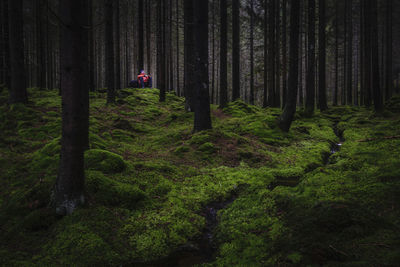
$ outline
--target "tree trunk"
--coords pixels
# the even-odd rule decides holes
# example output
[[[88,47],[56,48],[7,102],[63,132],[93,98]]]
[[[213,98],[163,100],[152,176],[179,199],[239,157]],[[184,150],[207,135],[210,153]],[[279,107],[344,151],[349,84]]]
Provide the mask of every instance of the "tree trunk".
[[[169,0],[169,40],[168,44],[169,48],[169,86],[169,90],[174,90],[174,85],[173,80],[174,82],[173,69],[173,50],[172,31],[172,0]]]
[[[393,58],[392,49],[393,51],[392,45],[393,37],[392,30],[393,18],[392,20],[393,14],[392,16],[393,4],[393,0],[387,0],[386,7],[386,46],[385,77],[385,99],[386,101],[390,99],[393,93],[393,61],[392,56]]]
[[[299,38],[299,17],[300,1],[296,0],[290,0],[290,39],[289,56],[290,60],[289,73],[288,88],[286,104],[282,114],[279,119],[278,125],[281,130],[287,132],[289,131],[294,115],[296,111],[296,104],[298,81],[298,60],[299,52],[298,48]]]
[[[353,82],[353,77],[352,73],[353,69],[353,63],[352,65],[353,59],[353,33],[352,12],[352,0],[347,0],[348,6],[346,11],[347,17],[347,26],[348,40],[346,44],[347,46],[347,51],[346,55],[347,59],[347,65],[346,84],[347,100],[347,104],[350,105],[352,104],[352,94],[353,90],[352,86]]]
[[[120,11],[119,13],[120,5],[120,1],[118,0],[114,0],[115,10],[115,75],[116,81],[115,79],[116,90],[121,89],[121,65],[120,46]]]
[[[146,40],[147,58],[147,70],[150,75],[152,73],[151,64],[151,21],[152,9],[151,4],[151,0],[147,0],[146,3],[147,6],[146,11]]]
[[[179,69],[180,64],[179,60],[180,56],[179,36],[179,0],[176,0],[176,85],[177,95],[180,96],[181,96],[180,85],[180,67]]]
[[[365,104],[367,107],[371,105],[371,98],[372,80],[371,76],[372,76],[371,47],[372,36],[371,35],[371,0],[364,0],[364,21],[365,25],[364,29],[365,35],[365,44],[364,48],[365,52],[365,61],[364,59],[365,67],[364,81],[365,89],[364,87],[365,97]]]
[[[105,13],[106,24],[105,35],[105,71],[106,77],[107,97],[107,103],[109,104],[115,102],[115,82],[114,59],[114,45],[113,30],[114,32],[113,21],[113,6],[114,0],[106,0]]]
[[[268,48],[268,101],[268,105],[271,107],[276,107],[275,98],[276,100],[275,91],[276,90],[275,75],[276,71],[275,66],[275,53],[276,55],[275,48],[275,0],[269,0],[269,8],[268,21],[269,19],[268,32],[269,39]]]
[[[325,0],[319,0],[319,33],[318,31],[319,37],[319,60],[318,64],[319,72],[319,81],[318,85],[319,89],[318,92],[319,103],[319,107],[321,111],[325,111],[328,107],[327,108],[326,89],[326,35],[325,30],[326,26],[325,19]]]
[[[275,12],[276,21],[275,25],[276,25],[275,35],[276,33],[276,54],[275,65],[276,70],[275,72],[276,76],[275,81],[276,79],[275,93],[275,97],[274,106],[276,107],[280,107],[280,95],[281,97],[280,90],[280,73],[281,75],[280,68],[280,32],[280,0],[275,0],[276,2],[276,8],[277,12]]]
[[[264,108],[268,106],[268,90],[269,84],[268,80],[269,76],[269,71],[268,67],[269,57],[268,32],[268,0],[264,0],[264,30],[263,34],[264,40],[264,71],[263,75],[264,80],[263,101],[263,106]]]
[[[0,5],[2,9],[0,14],[1,16],[1,31],[2,29],[1,40],[2,44],[0,50],[1,48],[2,58],[2,76],[0,82],[1,83],[5,85],[5,87],[10,88],[10,61],[9,38],[9,34],[8,11],[8,1],[2,1],[1,0]]]
[[[196,60],[195,63],[194,85],[195,89],[195,97],[194,132],[196,132],[212,128],[211,123],[210,111],[209,96],[208,62],[208,1],[193,1],[193,7],[195,12],[193,12],[194,32],[194,52]]]
[[[377,0],[367,0],[371,2],[371,11],[370,15],[371,15],[370,19],[371,23],[371,36],[370,34],[371,42],[371,49],[372,79],[372,84],[374,99],[374,105],[375,111],[380,112],[383,110],[382,96],[380,88],[379,65],[379,56],[378,38],[375,37],[378,36],[378,22],[377,15],[378,11],[377,4]]]
[[[160,90],[159,99],[160,102],[165,102],[166,96],[166,83],[165,60],[165,22],[166,22],[165,18],[166,14],[165,9],[165,5],[164,1],[160,0],[158,0],[158,34],[157,41],[158,45],[157,54],[157,59],[159,62],[158,67],[159,65],[159,69],[157,72],[157,76],[159,76],[159,81],[158,85]]]
[[[220,108],[224,108],[227,104],[228,100],[227,79],[227,0],[220,0],[220,23],[221,27],[220,32],[220,75],[219,79],[220,83]]]
[[[240,98],[240,11],[239,13],[240,7],[240,0],[232,0],[232,100],[234,101]]]
[[[334,73],[335,77],[334,85],[333,100],[333,106],[337,106],[338,104],[338,67],[339,61],[338,63],[339,53],[339,48],[338,39],[339,31],[338,18],[339,8],[338,1],[335,1],[335,69]]]
[[[287,91],[287,17],[287,0],[283,0],[282,21],[282,78],[282,99],[283,103],[282,104],[282,108],[284,108],[285,107]]]
[[[254,105],[254,0],[250,0],[250,48],[250,101],[249,101],[251,105]]]
[[[8,0],[9,30],[9,40],[10,62],[10,72],[11,76],[10,91],[9,101],[11,104],[16,103],[27,103],[28,99],[26,87],[26,76],[24,64],[24,53],[23,30],[23,0]]]
[[[193,45],[194,47],[193,32],[193,0],[184,0],[184,61],[185,59],[184,66],[184,83],[185,105],[185,109],[188,111],[194,111],[194,106],[192,102],[193,100],[193,76],[195,72],[194,68]]]
[[[306,79],[306,100],[305,111],[308,116],[312,116],[314,112],[315,102],[315,21],[315,0],[308,0],[308,45],[307,49],[308,59]]]
[[[89,11],[88,22],[89,27],[90,25],[89,34],[89,65],[89,87],[90,91],[94,91],[96,89],[95,86],[95,77],[94,79],[95,71],[95,62],[94,58],[95,54],[94,47],[94,33],[93,12],[93,0],[88,0],[89,2],[89,8],[88,13]]]
[[[56,213],[62,215],[70,214],[75,210],[78,205],[83,204],[84,200],[84,152],[85,142],[88,132],[88,87],[89,83],[87,65],[88,67],[88,35],[86,25],[87,25],[88,9],[87,1],[75,0],[60,0],[60,18],[67,27],[60,27],[60,54],[62,98],[62,134],[60,164],[59,171],[55,187],[55,199]]]
[[[138,29],[139,34],[138,37],[138,70],[139,72],[144,69],[144,22],[143,11],[144,13],[143,4],[143,0],[138,0],[138,18],[139,22]]]

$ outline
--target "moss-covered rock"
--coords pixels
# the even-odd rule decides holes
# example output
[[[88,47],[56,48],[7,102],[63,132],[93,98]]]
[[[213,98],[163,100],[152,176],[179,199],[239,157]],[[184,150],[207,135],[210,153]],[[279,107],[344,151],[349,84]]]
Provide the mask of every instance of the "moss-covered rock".
[[[126,164],[122,157],[119,155],[109,151],[98,149],[90,149],[85,152],[85,168],[89,170],[96,170],[101,171],[105,173],[115,173],[122,172],[126,168]]]

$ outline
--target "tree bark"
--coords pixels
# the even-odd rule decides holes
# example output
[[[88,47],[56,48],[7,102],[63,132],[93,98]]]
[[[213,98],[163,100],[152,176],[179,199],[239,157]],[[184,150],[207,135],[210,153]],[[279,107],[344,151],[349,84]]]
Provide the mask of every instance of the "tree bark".
[[[180,50],[179,39],[180,35],[179,26],[179,4],[179,0],[176,0],[176,78],[177,82],[176,83],[177,91],[177,95],[180,96],[181,96],[180,82]]]
[[[185,105],[185,109],[188,111],[194,111],[194,107],[192,102],[193,100],[193,75],[195,72],[194,67],[193,48],[194,44],[193,29],[193,0],[184,0],[184,61],[185,59],[184,66],[184,83]]]
[[[143,4],[143,0],[138,0],[138,18],[139,22],[138,29],[139,34],[138,37],[138,70],[139,72],[144,69],[144,26],[143,11],[144,13]]]
[[[106,0],[105,5],[105,17],[106,21],[105,38],[105,72],[106,76],[107,98],[107,103],[109,104],[115,102],[115,79],[114,58],[114,45],[113,30],[114,32],[113,25],[113,11],[114,5],[113,7],[114,1],[112,0]]]
[[[232,102],[240,98],[240,14],[239,10],[240,10],[240,0],[232,0]]]
[[[346,11],[347,17],[347,26],[348,40],[346,44],[347,46],[347,51],[346,55],[347,59],[347,65],[346,84],[347,100],[347,104],[350,105],[352,104],[352,94],[353,90],[352,86],[353,82],[353,77],[352,73],[353,69],[353,37],[353,33],[352,12],[352,0],[347,0],[348,6]]]
[[[378,36],[378,20],[377,16],[378,11],[377,4],[377,0],[367,0],[371,2],[371,37],[370,35],[371,41],[371,48],[372,78],[372,84],[374,99],[374,105],[375,111],[380,112],[383,110],[382,96],[380,87],[379,66],[379,56],[378,38],[375,37]]]
[[[287,91],[287,17],[287,0],[283,0],[282,19],[282,78],[282,108],[284,108],[285,107]]]
[[[281,98],[280,89],[280,78],[281,70],[280,72],[281,67],[280,62],[280,33],[281,35],[280,26],[280,0],[275,0],[276,2],[276,8],[277,12],[275,12],[276,21],[275,25],[276,25],[275,35],[276,33],[276,56],[275,63],[276,69],[275,74],[276,76],[275,81],[276,79],[275,94],[275,102],[274,100],[275,107],[280,107],[280,101],[281,103],[280,96]]]
[[[334,85],[333,100],[333,106],[337,106],[338,104],[338,67],[339,61],[338,63],[339,53],[339,43],[338,45],[339,31],[338,18],[339,8],[338,1],[335,1],[335,69],[334,73],[335,77]]]
[[[152,73],[151,58],[151,19],[152,13],[151,0],[147,0],[146,5],[147,3],[146,14],[146,39],[147,59],[147,70],[150,75]]]
[[[220,33],[220,75],[219,79],[220,83],[220,108],[224,108],[227,104],[228,100],[227,79],[227,0],[220,0],[220,22],[221,26]]]
[[[194,132],[196,132],[212,128],[211,123],[210,111],[209,94],[208,59],[208,1],[194,1],[193,6],[194,10],[193,14],[194,16],[193,20],[194,24],[194,40],[195,68],[196,72],[194,75],[195,99]]]
[[[393,0],[387,0],[386,3],[386,48],[385,53],[386,51],[385,70],[385,99],[386,101],[390,99],[393,93],[393,58],[392,60],[393,54],[392,55],[393,46],[392,44],[393,40],[392,28],[393,23],[392,14],[393,4]]]
[[[276,107],[275,101],[276,97],[275,90],[276,90],[275,75],[276,71],[275,66],[275,57],[276,51],[275,40],[275,0],[269,0],[269,8],[268,21],[269,19],[268,32],[269,39],[268,46],[268,101],[268,105],[271,107]]]
[[[57,214],[64,215],[70,214],[75,210],[77,206],[84,203],[84,149],[88,131],[88,118],[87,114],[88,106],[88,87],[89,83],[88,76],[88,39],[87,26],[88,8],[87,1],[77,0],[60,0],[60,18],[65,25],[61,27],[60,42],[60,54],[62,98],[62,132],[61,151],[59,172],[55,186],[54,197],[55,205]]]
[[[284,110],[279,119],[278,125],[281,130],[287,132],[289,131],[294,115],[296,111],[296,104],[298,81],[298,60],[299,52],[298,48],[299,38],[299,17],[300,1],[296,0],[290,0],[290,39],[289,56],[290,60],[289,73],[288,87],[287,98]]]
[[[115,78],[116,78],[115,82],[116,88],[117,90],[121,89],[121,67],[120,38],[120,10],[120,1],[118,0],[114,0],[115,10]]]
[[[307,50],[308,58],[306,82],[306,100],[305,111],[308,116],[312,116],[314,112],[315,102],[315,21],[315,0],[308,0],[308,45]]]
[[[250,97],[249,101],[251,105],[254,105],[254,0],[250,0],[250,48]]]
[[[10,73],[11,77],[9,103],[27,103],[28,99],[26,87],[26,76],[24,62],[24,53],[23,30],[23,0],[8,0],[9,41],[10,63]]]
[[[318,96],[319,100],[319,107],[321,111],[325,111],[328,107],[327,105],[326,92],[326,35],[325,30],[326,26],[325,17],[325,0],[319,0],[319,33],[318,31],[319,37],[319,60],[318,64],[319,72],[319,84],[318,82],[319,92]]]

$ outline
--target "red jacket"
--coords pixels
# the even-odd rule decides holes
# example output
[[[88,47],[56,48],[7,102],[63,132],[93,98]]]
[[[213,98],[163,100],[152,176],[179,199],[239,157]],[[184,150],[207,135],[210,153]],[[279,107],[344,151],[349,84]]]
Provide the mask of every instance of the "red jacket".
[[[148,81],[149,77],[148,75],[143,72],[144,73],[140,73],[138,76],[138,80],[140,84],[140,78],[143,78],[143,81],[146,82]]]

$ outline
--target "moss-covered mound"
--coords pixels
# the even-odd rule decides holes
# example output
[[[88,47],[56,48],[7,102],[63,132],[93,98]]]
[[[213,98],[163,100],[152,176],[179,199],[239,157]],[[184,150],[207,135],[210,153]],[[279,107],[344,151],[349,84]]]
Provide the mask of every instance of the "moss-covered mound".
[[[307,119],[300,110],[296,115],[290,133],[282,133],[276,125],[281,109],[262,109],[239,100],[229,104],[223,111],[211,106],[213,129],[192,134],[193,114],[184,111],[184,99],[168,93],[166,103],[158,102],[158,89],[125,89],[120,91],[116,105],[106,105],[106,94],[99,92],[90,92],[90,149],[85,152],[86,203],[70,216],[57,217],[51,207],[53,186],[58,172],[61,133],[60,98],[57,92],[30,89],[30,105],[6,105],[7,90],[0,91],[0,266],[41,266],[64,265],[81,266],[126,265],[187,266],[194,264],[209,266],[304,266],[309,265],[344,266],[397,265],[400,260],[399,207],[400,197],[400,130],[399,97],[395,96],[387,104],[387,111],[376,115],[372,110],[355,107],[336,107]],[[218,213],[216,221],[209,219],[215,211],[210,206],[225,203]],[[341,137],[344,141],[339,151],[333,150]],[[212,240],[208,250],[204,250],[204,240]]]

